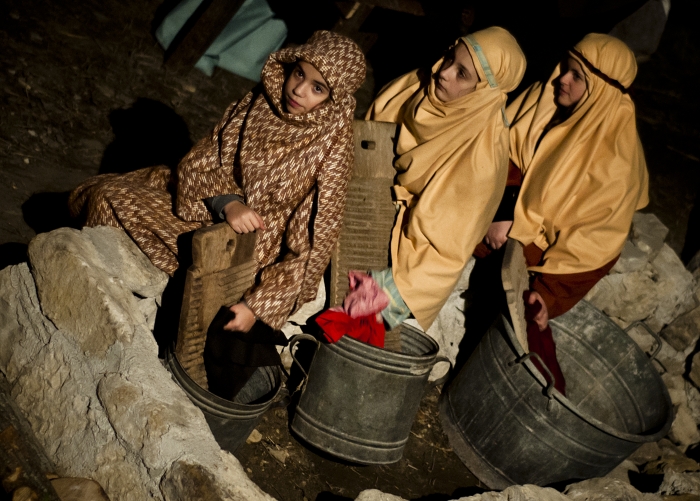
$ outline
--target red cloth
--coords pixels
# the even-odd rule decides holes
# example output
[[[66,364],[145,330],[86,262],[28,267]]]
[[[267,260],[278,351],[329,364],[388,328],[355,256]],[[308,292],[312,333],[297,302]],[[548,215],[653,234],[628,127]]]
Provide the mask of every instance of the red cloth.
[[[324,333],[325,338],[331,343],[336,342],[344,335],[347,335],[361,341],[380,348],[384,348],[385,330],[383,321],[377,321],[377,314],[354,318],[341,311],[336,311],[329,309],[316,318],[316,323],[320,326]]]
[[[331,343],[336,342],[345,334],[364,342],[380,348],[384,348],[385,328],[380,312],[389,305],[389,298],[372,277],[365,273],[359,271],[351,270],[348,274],[350,289],[344,300],[343,305],[328,309],[316,318],[316,322],[323,330],[325,338]]]
[[[533,318],[538,314],[542,307],[540,303],[536,302],[531,305],[527,303],[530,295],[530,291],[525,291],[523,297],[525,304],[525,316],[527,323],[527,337],[530,352],[534,352],[539,356],[555,378],[555,388],[563,395],[565,395],[565,379],[562,371],[556,356],[556,345],[554,341],[551,329],[549,325],[542,332]],[[551,382],[549,377],[536,358],[530,358],[533,363],[549,383]]]

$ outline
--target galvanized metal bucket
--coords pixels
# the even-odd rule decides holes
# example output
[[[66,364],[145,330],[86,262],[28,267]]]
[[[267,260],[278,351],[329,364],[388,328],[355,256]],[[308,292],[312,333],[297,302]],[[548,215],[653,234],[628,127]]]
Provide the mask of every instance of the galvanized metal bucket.
[[[562,395],[548,384],[524,352],[511,327],[504,318],[500,318],[488,332],[463,368],[443,392],[440,408],[443,426],[456,453],[473,473],[490,488],[501,489],[514,484],[546,485],[567,480],[604,476],[644,443],[657,441],[666,435],[673,421],[673,407],[666,387],[647,356],[628,335],[601,312],[585,301],[581,301],[572,310],[550,322],[557,347],[557,356],[567,380],[567,397]]]
[[[253,375],[232,401],[220,397],[208,391],[192,380],[171,351],[167,351],[166,358],[169,370],[194,404],[201,409],[210,428],[221,448],[234,453],[250,434],[263,414],[282,396],[282,371],[280,367],[276,366],[260,367]]]
[[[415,328],[402,325],[401,338],[401,353],[380,349],[346,336],[332,344],[319,343],[308,373],[308,377],[290,428],[306,442],[331,455],[359,464],[388,464],[400,460],[422,397],[428,383],[428,377],[437,359],[438,345],[434,340]],[[305,334],[291,338],[290,349],[300,340],[314,338]]]

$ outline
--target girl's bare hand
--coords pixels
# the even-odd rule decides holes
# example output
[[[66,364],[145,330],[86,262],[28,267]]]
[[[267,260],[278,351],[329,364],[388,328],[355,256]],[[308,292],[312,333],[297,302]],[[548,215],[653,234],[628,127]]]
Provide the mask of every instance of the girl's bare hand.
[[[543,299],[540,294],[534,291],[531,291],[527,302],[530,306],[537,302],[541,305],[541,309],[535,316],[533,319],[537,324],[541,332],[547,328],[549,318],[548,315],[548,311],[545,303]]]
[[[223,212],[227,222],[236,233],[240,234],[252,232],[258,230],[265,230],[266,227],[262,218],[259,214],[241,202],[235,201],[231,201],[224,207]]]
[[[241,302],[230,307],[230,311],[234,313],[235,317],[224,326],[224,330],[243,332],[248,332],[255,323],[256,319],[255,315],[245,303]]]
[[[500,221],[498,222],[494,222],[490,225],[487,233],[484,239],[484,243],[493,249],[498,249],[506,243],[508,238],[508,234],[513,223],[513,221]]]

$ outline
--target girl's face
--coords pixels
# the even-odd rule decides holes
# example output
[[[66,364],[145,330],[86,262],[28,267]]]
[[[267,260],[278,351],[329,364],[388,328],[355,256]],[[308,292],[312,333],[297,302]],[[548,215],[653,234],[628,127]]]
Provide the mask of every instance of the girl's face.
[[[587,84],[584,72],[579,61],[572,57],[569,57],[562,65],[562,72],[559,78],[555,94],[557,103],[561,106],[568,108],[575,106],[583,96],[587,89]]]
[[[443,102],[449,102],[466,95],[474,91],[480,79],[477,73],[471,54],[464,43],[461,40],[445,57],[441,67],[434,77],[436,82],[435,89],[435,95]]]
[[[311,111],[317,108],[328,99],[330,92],[329,86],[316,68],[311,64],[305,61],[300,60],[296,64],[285,82],[283,91],[284,99],[284,104],[287,112],[293,115],[300,115]]]

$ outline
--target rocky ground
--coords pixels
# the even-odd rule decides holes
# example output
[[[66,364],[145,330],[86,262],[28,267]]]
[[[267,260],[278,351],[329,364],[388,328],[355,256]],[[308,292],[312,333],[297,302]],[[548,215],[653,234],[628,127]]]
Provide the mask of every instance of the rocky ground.
[[[441,428],[437,412],[438,389],[429,389],[422,400],[403,458],[395,465],[364,467],[343,463],[308,449],[289,434],[286,409],[270,409],[235,457],[220,450],[203,418],[158,359],[158,348],[151,333],[167,277],[153,266],[124,233],[109,227],[88,228],[82,231],[66,228],[37,236],[29,246],[30,265],[12,265],[0,271],[0,369],[17,411],[26,418],[51,466],[43,466],[57,484],[75,476],[95,480],[112,500],[162,499],[168,501],[197,499],[294,500],[326,500],[397,501],[403,499],[493,501],[563,501],[572,500],[687,501],[700,499],[700,371],[698,349],[700,333],[699,267],[689,271],[664,241],[668,231],[654,215],[638,215],[630,239],[616,267],[587,298],[623,327],[639,319],[660,336],[661,349],[649,370],[658,371],[670,394],[675,420],[666,438],[645,444],[607,476],[552,488],[516,485],[501,492],[486,492],[455,456]],[[654,352],[659,341],[640,328],[630,333],[643,351]],[[18,475],[2,473],[3,485],[17,485]],[[460,334],[446,331],[444,340]],[[13,435],[3,432],[3,445]],[[455,315],[451,304],[446,315]]]

